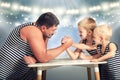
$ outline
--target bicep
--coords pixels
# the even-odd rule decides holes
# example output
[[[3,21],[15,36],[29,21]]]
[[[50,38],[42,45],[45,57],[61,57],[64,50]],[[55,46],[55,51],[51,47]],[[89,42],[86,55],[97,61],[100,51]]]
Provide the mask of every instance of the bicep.
[[[42,33],[40,31],[36,30],[32,30],[32,32],[28,35],[27,40],[29,44],[32,51],[36,58],[42,57],[45,52],[46,54],[46,47],[45,43],[43,39]]]

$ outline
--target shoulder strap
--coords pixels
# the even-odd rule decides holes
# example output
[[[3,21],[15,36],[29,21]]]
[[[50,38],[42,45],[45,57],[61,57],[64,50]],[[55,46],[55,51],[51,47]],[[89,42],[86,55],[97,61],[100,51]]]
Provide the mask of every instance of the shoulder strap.
[[[82,43],[86,44],[87,39],[85,39],[81,41],[83,42]]]

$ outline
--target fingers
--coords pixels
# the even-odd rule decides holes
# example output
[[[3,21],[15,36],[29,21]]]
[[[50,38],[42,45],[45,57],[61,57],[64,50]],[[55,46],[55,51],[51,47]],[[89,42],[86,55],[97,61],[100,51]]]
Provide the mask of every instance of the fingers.
[[[66,43],[68,39],[68,37],[66,36],[64,36],[61,41],[62,44]]]
[[[27,65],[28,64],[30,63],[29,58],[30,57],[25,55],[23,58],[23,59]]]
[[[72,41],[72,38],[68,36],[64,36],[62,39],[61,43],[65,43],[69,41]]]
[[[30,64],[35,64],[36,62],[36,61],[33,57],[29,56],[24,56],[23,59],[25,62],[25,63],[29,65]]]

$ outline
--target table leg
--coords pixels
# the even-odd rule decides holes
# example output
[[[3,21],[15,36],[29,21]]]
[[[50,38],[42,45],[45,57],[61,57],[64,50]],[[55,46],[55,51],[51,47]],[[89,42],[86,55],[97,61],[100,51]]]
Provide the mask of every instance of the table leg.
[[[37,80],[42,80],[42,69],[41,71],[38,67],[37,69]]]
[[[95,80],[100,80],[100,76],[98,64],[95,64],[94,67],[95,76]]]
[[[92,68],[88,67],[87,68],[88,80],[91,80],[91,69]]]
[[[43,71],[42,72],[42,80],[46,80],[46,70],[45,70]]]

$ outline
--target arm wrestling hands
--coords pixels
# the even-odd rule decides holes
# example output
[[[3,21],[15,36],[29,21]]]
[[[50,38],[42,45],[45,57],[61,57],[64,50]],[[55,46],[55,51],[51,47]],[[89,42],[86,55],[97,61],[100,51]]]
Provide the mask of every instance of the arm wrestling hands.
[[[73,42],[71,37],[68,36],[64,36],[61,41],[61,45],[63,45],[63,47],[67,48],[66,49],[71,46]],[[35,64],[37,61],[34,57],[30,56],[26,56],[26,54],[23,58],[23,59],[25,62],[25,63],[29,65],[30,64]]]

